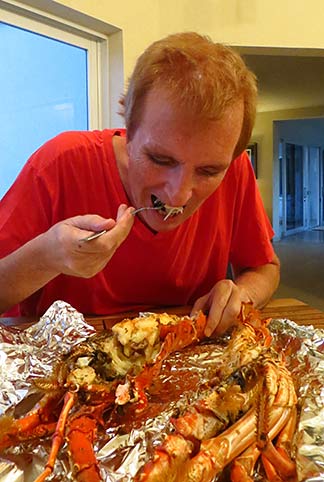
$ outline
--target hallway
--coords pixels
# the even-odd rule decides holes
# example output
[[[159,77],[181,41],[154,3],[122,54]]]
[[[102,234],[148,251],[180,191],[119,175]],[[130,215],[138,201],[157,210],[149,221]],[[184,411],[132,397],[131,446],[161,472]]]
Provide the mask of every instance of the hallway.
[[[307,231],[286,237],[281,240],[274,243],[274,247],[281,262],[281,281],[278,289],[274,296],[277,298],[297,298],[324,312],[324,230],[313,230]]]

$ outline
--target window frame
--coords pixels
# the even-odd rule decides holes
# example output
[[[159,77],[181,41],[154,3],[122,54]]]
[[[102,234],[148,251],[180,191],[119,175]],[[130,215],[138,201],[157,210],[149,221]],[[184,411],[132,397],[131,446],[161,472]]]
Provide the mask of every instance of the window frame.
[[[109,36],[48,13],[12,0],[8,1],[0,0],[0,21],[41,35],[82,48],[87,50],[88,108],[89,130],[100,129],[106,127],[110,127],[110,118],[109,65]],[[103,109],[103,102],[105,105]]]

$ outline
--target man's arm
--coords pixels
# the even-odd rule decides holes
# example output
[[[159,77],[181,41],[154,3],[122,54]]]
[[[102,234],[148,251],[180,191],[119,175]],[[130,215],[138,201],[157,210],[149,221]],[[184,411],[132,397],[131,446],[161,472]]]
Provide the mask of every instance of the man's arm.
[[[4,258],[0,259],[0,313],[4,312],[13,306],[22,301],[60,274],[89,278],[101,271],[106,265],[115,252],[128,235],[133,225],[134,219],[132,215],[133,208],[121,205],[118,211],[116,221],[112,219],[105,219],[95,215],[78,216],[59,222],[47,231],[28,242]],[[106,234],[95,240],[88,242],[80,242],[81,239],[95,231],[100,231],[104,229],[108,230]]]
[[[40,235],[27,243],[4,258],[0,259],[0,313],[4,312],[29,296],[45,285],[48,282],[59,274],[57,271],[48,268],[43,258],[43,235]]]
[[[252,302],[255,308],[262,308],[269,300],[278,287],[280,279],[280,261],[276,254],[271,262],[256,268],[240,269],[233,267],[233,272],[236,286],[243,288],[246,291],[249,298]]]

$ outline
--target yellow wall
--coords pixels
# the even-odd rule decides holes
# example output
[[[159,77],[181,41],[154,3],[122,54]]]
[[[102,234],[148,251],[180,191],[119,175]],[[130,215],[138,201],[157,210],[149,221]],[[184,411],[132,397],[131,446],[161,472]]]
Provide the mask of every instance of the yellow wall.
[[[153,41],[172,32],[187,30],[193,30],[211,36],[213,40],[236,46],[247,47],[266,47],[298,49],[324,49],[323,18],[323,0],[261,0],[124,0],[120,2],[109,0],[59,0],[51,4],[61,4],[122,29],[124,53],[124,79],[127,79],[139,54]],[[266,115],[259,114],[253,137],[259,143],[258,182],[268,215],[272,218],[272,173],[273,145],[272,121],[275,117],[282,120],[287,113],[270,113]],[[291,118],[296,118],[294,113]]]
[[[124,0],[120,2],[109,0],[60,0],[55,3],[59,3],[119,28],[123,31],[124,55],[124,70],[126,79],[132,70],[137,57],[146,47],[149,44],[161,36],[159,28],[160,18],[159,2],[154,0]]]
[[[323,21],[323,0],[176,0],[124,0],[120,2],[109,0],[60,0],[52,3],[61,4],[116,26],[123,30],[125,76],[127,77],[132,69],[136,58],[147,45],[156,39],[172,32],[184,30],[194,30],[211,36],[214,40],[233,45],[266,47],[313,48],[324,48]]]

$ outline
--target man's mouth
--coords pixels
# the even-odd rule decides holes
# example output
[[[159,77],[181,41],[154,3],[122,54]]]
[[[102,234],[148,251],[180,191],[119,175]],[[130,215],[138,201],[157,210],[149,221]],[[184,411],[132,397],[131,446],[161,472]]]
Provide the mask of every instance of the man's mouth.
[[[174,206],[170,206],[161,201],[158,197],[153,194],[151,196],[152,203],[154,208],[158,208],[157,209],[165,214],[165,216],[163,220],[166,221],[169,217],[173,217],[183,213],[185,206],[180,206],[178,207]]]

